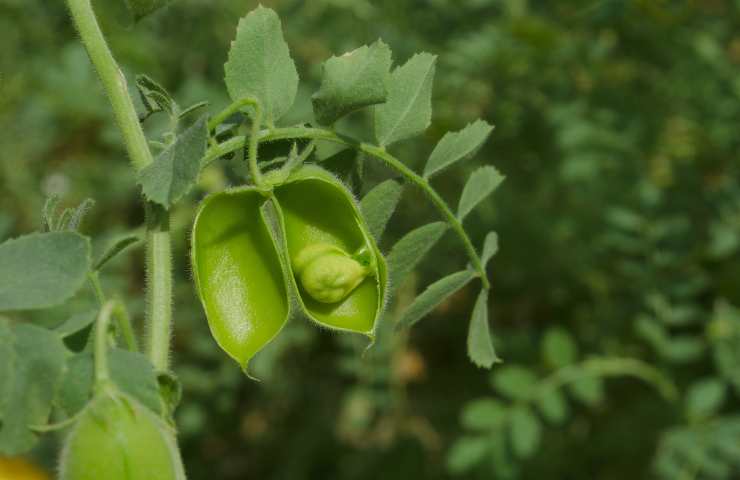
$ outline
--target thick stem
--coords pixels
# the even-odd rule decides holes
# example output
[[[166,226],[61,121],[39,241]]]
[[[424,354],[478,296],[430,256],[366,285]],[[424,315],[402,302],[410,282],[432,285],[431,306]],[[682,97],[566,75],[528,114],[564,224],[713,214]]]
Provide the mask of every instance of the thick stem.
[[[147,238],[146,253],[147,285],[146,300],[146,310],[149,358],[156,370],[167,371],[169,364],[169,348],[171,336],[172,312],[172,271],[171,248],[169,228],[169,213],[160,206],[147,202],[146,207]]]
[[[406,180],[420,188],[430,199],[440,213],[450,225],[462,243],[473,267],[480,278],[484,288],[489,289],[490,284],[480,258],[460,221],[449,208],[446,203],[429,184],[428,181],[407,167],[399,160],[380,147],[358,142],[348,137],[341,136],[332,131],[318,128],[290,127],[265,130],[256,133],[259,142],[266,142],[289,139],[303,139],[324,140],[348,146],[356,149],[383,162],[387,166],[401,174]],[[224,155],[244,147],[247,140],[243,137],[235,137],[215,146],[209,148],[202,162],[203,166]]]
[[[135,169],[139,171],[151,164],[153,158],[137,114],[127,88],[126,80],[111,53],[97,22],[90,0],[67,0],[67,4],[82,41],[98,73],[105,90],[111,102],[116,120],[122,132],[126,148]],[[146,318],[150,336],[150,359],[157,368],[166,369],[169,349],[172,316],[171,297],[172,286],[171,269],[171,255],[168,214],[154,206],[147,206],[147,253],[146,257],[147,277],[147,313]],[[151,212],[158,212],[155,216]]]
[[[77,30],[96,70],[112,105],[115,117],[123,135],[127,150],[135,169],[141,170],[152,162],[152,156],[140,124],[137,113],[127,89],[126,79],[115,61],[102,33],[98,25],[90,0],[66,0]]]

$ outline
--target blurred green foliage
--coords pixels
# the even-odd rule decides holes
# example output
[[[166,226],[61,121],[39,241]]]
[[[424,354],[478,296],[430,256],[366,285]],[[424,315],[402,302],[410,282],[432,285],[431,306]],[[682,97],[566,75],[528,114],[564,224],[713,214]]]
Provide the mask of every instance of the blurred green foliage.
[[[310,113],[310,94],[317,89],[321,61],[381,38],[393,48],[396,64],[420,49],[439,55],[434,93],[434,122],[424,138],[397,147],[398,156],[418,169],[441,135],[479,117],[497,126],[479,158],[498,167],[508,178],[496,195],[470,217],[470,230],[479,245],[491,224],[499,233],[501,249],[492,262],[493,293],[490,308],[498,352],[505,362],[490,373],[471,366],[465,356],[465,323],[476,297],[466,289],[409,332],[381,331],[377,348],[362,357],[362,344],[295,322],[254,364],[261,383],[248,382],[214,345],[191,285],[186,245],[194,208],[202,193],[236,180],[231,169],[212,168],[174,215],[176,283],[175,367],[185,390],[177,416],[184,459],[191,479],[411,478],[732,479],[740,473],[740,182],[738,158],[740,105],[740,0],[576,0],[565,2],[514,0],[286,0],[265,2],[279,13],[302,80],[295,112]],[[60,1],[2,0],[0,6],[0,240],[38,228],[44,196],[58,194],[71,206],[91,196],[97,202],[82,230],[95,237],[97,250],[143,223],[140,198],[105,98]],[[183,105],[207,99],[213,112],[227,104],[222,67],[237,20],[257,2],[180,0],[136,26],[128,25],[119,1],[98,0],[102,25],[130,80],[143,72],[165,85]],[[136,319],[142,318],[142,251],[134,248],[114,261],[102,280],[105,288],[126,298]],[[431,280],[454,269],[455,238],[445,237],[396,300],[403,305]],[[411,228],[435,219],[418,192],[408,191],[390,225],[387,247]],[[64,309],[26,318],[51,326],[95,303],[87,291]],[[440,176],[438,189],[454,199],[475,163],[465,171]],[[341,125],[362,135],[367,119],[356,114]],[[53,466],[53,441],[38,451],[39,460]],[[368,177],[381,179],[384,172],[368,163]]]

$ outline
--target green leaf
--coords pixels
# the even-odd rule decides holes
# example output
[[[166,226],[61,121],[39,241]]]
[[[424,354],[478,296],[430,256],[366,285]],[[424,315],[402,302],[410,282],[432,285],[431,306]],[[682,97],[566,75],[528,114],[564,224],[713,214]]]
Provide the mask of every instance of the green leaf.
[[[175,142],[158,155],[154,162],[140,172],[138,181],[148,199],[168,208],[174,204],[188,192],[196,182],[200,169],[200,161],[205,153],[208,133],[205,114],[197,120],[194,124],[178,136]]]
[[[496,354],[493,346],[489,328],[488,313],[488,289],[482,289],[476,301],[473,311],[470,323],[467,341],[467,349],[469,358],[476,366],[490,369],[493,364],[501,361]]]
[[[509,365],[499,368],[494,372],[492,384],[497,391],[503,395],[513,400],[527,400],[533,392],[537,385],[538,379],[536,375],[530,370],[524,367],[515,365]]]
[[[273,10],[259,6],[240,21],[237,30],[236,39],[232,43],[225,66],[225,80],[228,92],[232,100],[236,101],[252,96],[260,101],[263,111],[263,121],[268,125],[272,125],[290,109],[296,96],[298,81],[298,75],[293,61],[290,56],[288,47],[283,37],[280,20]]]
[[[577,399],[588,406],[593,406],[603,401],[604,395],[604,386],[603,379],[592,374],[586,374],[570,384],[569,387],[571,394]]]
[[[431,102],[432,86],[435,69],[436,56],[427,53],[415,54],[405,65],[397,68],[392,72],[388,87],[388,97],[386,103],[374,107],[375,136],[380,146],[386,146],[398,141],[418,135],[424,131],[431,123]]]
[[[151,78],[144,74],[136,75],[136,86],[143,104],[147,112],[147,116],[158,112],[163,111],[172,117],[179,108],[167,90]]]
[[[504,405],[499,401],[489,398],[483,398],[468,403],[463,409],[461,417],[461,423],[468,429],[481,431],[490,430],[500,427],[505,422],[507,411]]]
[[[498,236],[496,232],[489,232],[485,238],[482,252],[481,257],[481,262],[485,269],[485,267],[493,256],[498,252],[499,245],[498,240]]]
[[[335,121],[351,112],[361,108],[385,102],[387,95],[387,81],[391,64],[391,52],[388,46],[380,40],[369,46],[364,46],[338,57],[332,57],[324,63],[321,87],[312,97],[312,102],[315,115],[318,122],[323,125],[332,125]]]
[[[544,418],[553,423],[560,424],[567,418],[568,412],[568,405],[564,395],[560,391],[555,388],[547,388],[541,392],[537,400],[537,405]]]
[[[199,110],[208,106],[209,102],[205,101],[201,101],[194,104],[182,110],[178,115],[178,119],[181,119]]]
[[[429,286],[425,291],[420,294],[408,308],[403,316],[397,325],[397,329],[409,327],[413,325],[428,314],[444,301],[463,287],[475,277],[475,273],[467,269],[452,274],[437,281]]]
[[[695,419],[704,419],[710,417],[718,412],[722,406],[726,398],[727,394],[726,384],[721,380],[717,378],[705,378],[691,385],[687,393],[686,400],[686,409],[689,416]]]
[[[126,0],[128,7],[135,19],[137,21],[163,7],[173,0]]]
[[[53,330],[61,337],[64,338],[75,334],[88,327],[96,320],[97,313],[94,309],[89,311],[74,314],[60,325]]]
[[[549,367],[558,368],[574,363],[577,358],[577,347],[570,334],[562,328],[556,327],[548,329],[544,337],[542,345],[542,355],[545,362]]]
[[[387,258],[389,269],[389,282],[392,289],[398,288],[406,277],[444,234],[448,228],[447,224],[443,222],[433,222],[418,228],[408,233],[393,246]]]
[[[515,454],[521,458],[526,458],[534,454],[539,445],[541,436],[541,425],[538,419],[530,409],[524,406],[520,406],[513,409],[510,416],[510,436],[512,448]]]
[[[121,349],[113,349],[108,352],[109,366],[112,381],[121,391],[130,395],[154,412],[163,413],[163,406],[160,397],[160,387],[157,376],[152,365],[145,356],[139,353]],[[87,404],[93,395],[94,378],[93,355],[89,352],[84,352],[70,357],[68,370],[61,388],[55,400],[55,404],[69,416],[76,414]]]
[[[29,324],[16,324],[9,335],[5,332],[0,338],[4,342],[10,341],[14,352],[14,363],[12,380],[2,387],[8,389],[0,394],[0,398],[4,398],[4,413],[0,421],[0,452],[7,455],[15,455],[29,451],[37,443],[37,436],[28,426],[46,424],[50,415],[52,400],[59,386],[65,370],[66,358],[65,349],[59,336],[48,330]],[[9,349],[7,342],[2,348]]]
[[[137,234],[131,233],[127,233],[113,240],[108,246],[103,253],[97,260],[94,265],[94,270],[98,271],[110,261],[131,246],[140,242],[142,238]]]
[[[483,166],[472,173],[463,190],[458,209],[458,218],[462,220],[482,201],[496,189],[502,182],[504,178],[493,166]]]
[[[145,355],[139,353],[121,349],[114,349],[109,352],[109,366],[111,378],[116,385],[124,392],[134,397],[152,411],[158,413],[162,413],[162,403],[160,397],[159,383],[154,368]]]
[[[429,178],[449,166],[459,161],[473,156],[481,147],[493,129],[492,126],[481,120],[475,122],[470,124],[458,132],[449,132],[444,135],[433,151],[426,165],[423,173],[424,177]]]
[[[42,221],[41,230],[44,232],[48,232],[56,230],[56,213],[60,200],[60,196],[53,194],[46,198],[42,211]]]
[[[71,356],[67,363],[68,368],[62,382],[61,387],[54,401],[54,405],[70,417],[82,410],[87,404],[92,396],[94,368],[93,356],[91,352],[88,351]]]
[[[87,238],[73,232],[48,232],[28,235],[4,242],[0,246],[0,311],[48,308],[61,304],[77,292],[84,285],[90,262],[90,245]]]
[[[14,346],[14,339],[13,332],[8,321],[0,317],[0,359],[3,359],[0,363],[0,424],[4,415],[6,407],[10,400],[10,394],[12,390],[12,385],[15,380],[16,370],[16,352]]]
[[[456,474],[462,474],[468,472],[480,463],[486,460],[489,448],[489,442],[485,437],[475,436],[466,436],[457,440],[452,446],[448,454],[447,465],[451,473]]]
[[[360,203],[361,211],[366,220],[370,232],[376,240],[380,239],[390,218],[395,210],[400,199],[403,187],[396,181],[391,179],[383,182],[377,185],[364,196]]]

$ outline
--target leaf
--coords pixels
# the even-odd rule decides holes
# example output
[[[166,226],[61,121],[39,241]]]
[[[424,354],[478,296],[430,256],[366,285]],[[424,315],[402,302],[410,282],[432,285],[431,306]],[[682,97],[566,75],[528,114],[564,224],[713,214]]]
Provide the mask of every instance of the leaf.
[[[71,210],[71,213],[64,225],[60,225],[59,230],[63,230],[78,231],[84,218],[93,207],[95,205],[95,201],[89,198],[87,198],[77,207]]]
[[[42,223],[41,228],[42,232],[48,232],[56,230],[55,225],[56,215],[56,211],[60,201],[60,196],[53,194],[46,198],[42,211]]]
[[[205,101],[201,101],[194,104],[182,110],[178,115],[178,119],[181,119],[199,110],[208,106],[209,102]]]
[[[268,125],[272,125],[289,110],[295,98],[298,84],[298,75],[293,61],[290,56],[288,47],[283,37],[280,20],[273,10],[259,6],[240,21],[237,30],[236,38],[232,43],[225,66],[225,81],[231,100],[238,101],[250,96],[258,99],[263,109],[263,121]]]
[[[94,309],[89,311],[75,314],[53,330],[62,338],[70,336],[88,327],[96,320],[97,313]]]
[[[408,233],[393,246],[387,258],[389,269],[389,282],[392,288],[398,288],[406,277],[437,242],[447,230],[448,226],[445,222],[433,222],[418,228]]]
[[[172,117],[179,108],[167,90],[151,78],[143,74],[136,75],[136,86],[143,104],[147,112],[147,116],[159,112],[163,111]]]
[[[113,381],[122,391],[134,397],[153,412],[162,413],[162,406],[158,381],[155,369],[144,354],[121,349],[114,349],[108,352],[110,374]]]
[[[530,409],[526,407],[520,406],[514,408],[511,413],[510,420],[510,436],[512,448],[515,454],[521,458],[526,458],[532,455],[536,450],[540,442],[541,432],[541,426],[539,421]]]
[[[71,417],[80,411],[86,406],[92,395],[94,369],[93,356],[91,352],[87,351],[71,356],[68,361],[68,367],[59,391],[54,401],[54,405],[65,413],[66,417]]]
[[[547,388],[542,392],[537,400],[537,405],[544,418],[553,423],[558,424],[562,423],[567,418],[568,412],[568,405],[563,393],[555,388]]]
[[[196,182],[200,169],[200,162],[206,150],[207,135],[206,118],[204,114],[194,124],[178,136],[175,142],[158,155],[154,162],[140,171],[138,181],[148,199],[159,204],[168,209],[188,192]]]
[[[90,244],[87,238],[73,232],[51,232],[33,234],[6,241],[0,245],[0,311],[48,308],[61,304],[77,292],[85,282],[90,262]]]
[[[493,256],[498,252],[499,245],[498,240],[498,236],[496,232],[489,232],[485,238],[481,256],[481,262],[484,267],[485,268],[488,263]]]
[[[481,147],[493,129],[492,126],[481,120],[475,122],[470,124],[458,132],[449,132],[444,135],[433,151],[425,167],[423,174],[425,178],[429,178],[447,167],[459,161],[473,156]]]
[[[462,220],[482,201],[496,189],[502,182],[504,178],[493,166],[483,166],[472,173],[463,190],[458,209],[458,218]]]
[[[482,398],[466,404],[462,412],[461,421],[464,427],[474,430],[490,430],[502,426],[506,418],[507,411],[504,405],[500,401],[489,398]]]
[[[395,69],[391,74],[388,89],[388,97],[385,103],[374,107],[375,136],[380,146],[386,146],[398,141],[415,136],[423,132],[431,124],[431,102],[432,86],[435,69],[436,56],[427,53],[415,54],[405,65]]]
[[[457,440],[452,446],[447,458],[447,466],[451,473],[456,474],[466,473],[485,460],[489,449],[489,443],[485,437],[475,436],[466,436]]]
[[[142,240],[138,234],[128,233],[114,239],[95,263],[93,269],[99,271],[111,260],[127,249],[130,246],[138,243]]]
[[[577,347],[570,334],[560,327],[549,328],[544,337],[542,345],[542,355],[545,362],[549,367],[558,368],[574,363],[577,358]]]
[[[689,416],[695,419],[704,419],[710,417],[719,411],[726,398],[727,394],[726,384],[721,380],[717,378],[705,378],[691,385],[687,393],[686,400],[686,409]]]
[[[400,199],[403,187],[397,181],[390,179],[381,183],[376,186],[365,195],[360,203],[361,211],[367,223],[370,232],[376,240],[380,239],[390,218],[395,210]]]
[[[494,363],[501,362],[500,358],[496,354],[493,346],[489,328],[488,313],[488,289],[482,289],[476,301],[473,311],[470,323],[467,341],[467,349],[469,358],[476,366],[490,369]]]
[[[3,359],[0,363],[0,425],[1,425],[6,406],[9,402],[11,389],[15,378],[16,366],[16,352],[14,346],[14,338],[12,330],[8,321],[0,317],[0,359]]]
[[[364,46],[338,57],[332,57],[324,63],[323,67],[321,87],[312,97],[312,102],[315,115],[318,122],[323,125],[331,125],[340,118],[352,112],[361,108],[385,102],[388,94],[386,85],[391,65],[391,52],[388,46],[380,40],[369,46]]]
[[[115,348],[108,352],[109,368],[112,381],[121,391],[130,395],[154,412],[162,413],[163,409],[157,376],[152,365],[143,354]],[[69,417],[83,409],[92,396],[94,383],[94,366],[93,357],[90,352],[84,352],[71,357],[69,361],[69,367],[62,386],[55,400],[55,404],[65,412]]]
[[[14,326],[11,336],[6,333],[0,337],[5,342],[11,341],[15,361],[13,376],[10,382],[2,386],[8,390],[0,393],[0,398],[4,398],[4,414],[0,420],[0,452],[6,455],[15,455],[29,451],[37,443],[37,436],[28,426],[33,425],[41,425],[47,423],[51,410],[51,405],[64,373],[66,361],[64,347],[60,338],[54,333],[34,325],[21,323]],[[3,348],[7,350],[7,342]]]
[[[398,329],[409,327],[413,325],[427,315],[450,296],[459,290],[475,277],[475,273],[467,269],[452,274],[439,280],[427,287],[425,291],[420,294],[408,308],[396,327]]]
[[[527,400],[533,392],[537,385],[538,379],[536,375],[530,370],[524,367],[515,365],[507,365],[496,370],[494,374],[492,383],[495,389],[503,395],[513,400]]]
[[[586,405],[591,406],[598,404],[603,400],[604,394],[604,386],[603,379],[592,374],[586,374],[569,385],[569,388],[572,395]]]
[[[128,7],[135,19],[137,21],[163,7],[173,0],[126,0]]]

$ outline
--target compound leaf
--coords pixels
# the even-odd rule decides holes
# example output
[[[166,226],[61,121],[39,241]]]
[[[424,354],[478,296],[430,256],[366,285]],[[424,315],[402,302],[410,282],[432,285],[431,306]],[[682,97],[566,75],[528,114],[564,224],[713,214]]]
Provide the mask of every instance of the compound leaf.
[[[233,101],[237,101],[249,97],[255,97],[261,104],[263,111],[263,121],[268,125],[272,125],[290,109],[296,96],[298,83],[298,75],[287,45],[283,37],[280,19],[273,10],[259,6],[240,21],[237,30],[236,38],[232,43],[225,66],[225,80],[228,92]]]
[[[18,310],[47,308],[61,304],[75,294],[85,282],[90,263],[90,244],[87,238],[73,232],[49,232],[32,234],[7,241],[0,245],[0,310]]]
[[[459,161],[473,156],[481,147],[493,129],[492,126],[481,120],[475,122],[469,125],[457,132],[449,132],[444,135],[433,151],[425,167],[423,175],[428,178],[455,163]]]
[[[330,125],[340,118],[358,109],[385,102],[387,97],[387,80],[391,63],[391,52],[388,46],[380,40],[369,46],[364,46],[338,57],[332,57],[324,63],[321,87],[312,97],[312,102],[315,115],[318,122],[324,125]]]
[[[385,103],[374,107],[375,136],[380,146],[386,146],[397,141],[406,139],[422,133],[431,124],[431,102],[432,86],[435,69],[436,56],[426,53],[421,53],[414,56],[404,65],[395,69],[391,74],[388,89],[388,97]]]

